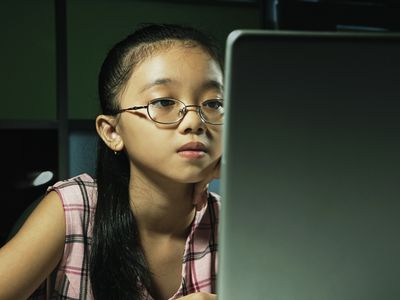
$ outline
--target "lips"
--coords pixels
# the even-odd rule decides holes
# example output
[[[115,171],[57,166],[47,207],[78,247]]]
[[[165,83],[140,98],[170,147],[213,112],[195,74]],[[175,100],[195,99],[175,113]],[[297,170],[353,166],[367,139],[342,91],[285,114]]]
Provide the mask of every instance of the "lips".
[[[177,151],[178,155],[186,159],[193,160],[197,161],[197,160],[201,159],[206,156],[207,150],[206,146],[203,143],[199,142],[190,142],[180,147]]]
[[[207,148],[206,147],[203,143],[199,142],[190,142],[180,147],[177,151],[177,152],[192,151],[207,152]]]

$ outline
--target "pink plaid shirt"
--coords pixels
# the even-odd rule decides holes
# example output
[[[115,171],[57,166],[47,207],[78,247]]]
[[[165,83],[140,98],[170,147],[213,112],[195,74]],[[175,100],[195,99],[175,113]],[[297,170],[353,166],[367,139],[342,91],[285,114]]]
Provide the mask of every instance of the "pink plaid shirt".
[[[55,190],[62,200],[65,214],[66,226],[66,232],[64,254],[58,266],[53,273],[52,280],[48,279],[29,299],[93,299],[89,277],[89,251],[92,238],[92,222],[95,210],[97,197],[97,187],[95,181],[86,173],[67,180],[58,182],[47,190]],[[190,233],[187,238],[183,257],[182,278],[180,287],[170,299],[177,299],[188,294],[201,291],[212,293],[216,293],[217,251],[217,239],[220,201],[218,195],[210,194],[208,205],[196,214]],[[146,299],[151,300],[151,296],[147,293]]]

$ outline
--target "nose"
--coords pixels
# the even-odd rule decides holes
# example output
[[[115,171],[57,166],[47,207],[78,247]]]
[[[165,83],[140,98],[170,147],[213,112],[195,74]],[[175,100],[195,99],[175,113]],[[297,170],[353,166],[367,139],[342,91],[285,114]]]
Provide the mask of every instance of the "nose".
[[[183,115],[183,117],[179,125],[179,128],[182,133],[194,133],[198,134],[204,132],[205,130],[205,124],[201,117],[200,112],[200,106],[196,105],[187,105],[180,111]]]

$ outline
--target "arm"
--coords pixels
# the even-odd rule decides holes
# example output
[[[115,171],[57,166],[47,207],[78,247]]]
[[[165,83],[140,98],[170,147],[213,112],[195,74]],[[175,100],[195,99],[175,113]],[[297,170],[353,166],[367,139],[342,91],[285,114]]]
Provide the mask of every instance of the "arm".
[[[50,192],[39,204],[16,235],[16,236],[0,249],[0,300],[17,299],[25,299],[30,296],[37,287],[41,284],[57,265],[61,258],[63,253],[65,237],[65,224],[64,213],[61,201],[56,192]]]

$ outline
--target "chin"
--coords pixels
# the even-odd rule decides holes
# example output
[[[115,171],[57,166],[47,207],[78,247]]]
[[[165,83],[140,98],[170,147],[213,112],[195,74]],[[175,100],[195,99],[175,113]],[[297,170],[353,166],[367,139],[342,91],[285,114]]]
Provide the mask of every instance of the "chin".
[[[204,166],[193,166],[181,168],[176,168],[174,174],[169,178],[173,178],[176,182],[190,184],[197,183],[205,179],[209,174],[210,170],[211,170],[209,165],[206,166],[202,165]]]
[[[188,184],[191,184],[199,182],[203,180],[206,176],[203,174],[197,172],[196,174],[186,174],[182,173],[178,178],[175,178],[177,182]]]
[[[179,182],[187,184],[192,184],[197,183],[203,180],[205,178],[203,177],[197,176],[199,177],[193,177],[185,178],[181,180],[179,180]]]

